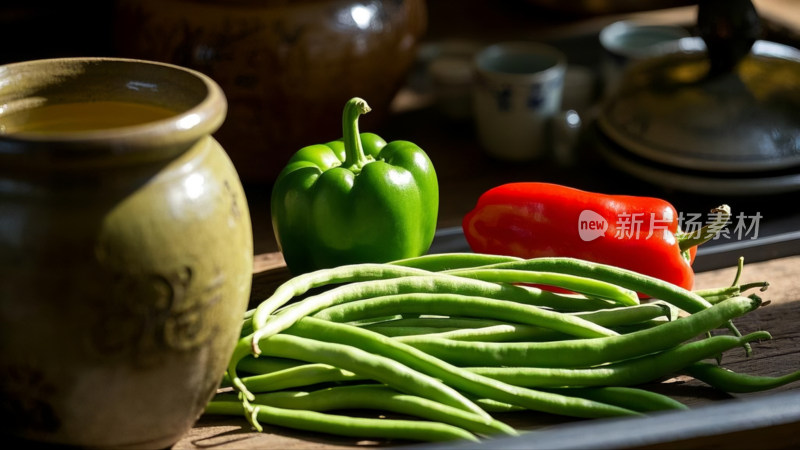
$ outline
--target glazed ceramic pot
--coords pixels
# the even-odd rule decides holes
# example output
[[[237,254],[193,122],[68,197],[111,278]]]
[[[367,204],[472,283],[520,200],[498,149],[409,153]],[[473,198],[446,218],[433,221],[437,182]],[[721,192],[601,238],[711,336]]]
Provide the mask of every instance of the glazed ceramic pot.
[[[0,66],[0,221],[0,432],[24,439],[87,447],[166,448],[178,440],[196,421],[219,384],[232,351],[249,297],[253,257],[250,215],[239,177],[225,151],[211,135],[225,119],[226,101],[218,85],[200,73],[165,64],[131,60],[82,58],[31,61]]]
[[[365,98],[373,111],[362,119],[362,129],[367,130],[378,127],[388,113],[391,101],[404,82],[415,59],[416,48],[427,24],[425,0],[376,1],[334,0],[263,1],[257,0],[121,0],[118,4],[116,31],[117,51],[123,56],[170,62],[199,70],[219,82],[229,101],[229,116],[216,136],[229,153],[244,181],[271,182],[292,154],[303,146],[341,138],[341,110],[346,101],[355,96]]]

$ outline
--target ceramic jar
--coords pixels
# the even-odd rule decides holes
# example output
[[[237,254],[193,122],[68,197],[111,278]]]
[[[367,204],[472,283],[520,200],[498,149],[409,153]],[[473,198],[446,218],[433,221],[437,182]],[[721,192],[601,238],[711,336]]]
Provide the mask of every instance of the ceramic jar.
[[[226,100],[218,85],[200,73],[165,64],[129,60],[83,58],[23,62],[0,67],[0,235],[0,432],[24,439],[88,447],[167,448],[179,439],[196,421],[219,384],[237,337],[249,296],[253,262],[252,233],[248,207],[238,175],[222,147],[211,135],[225,119]],[[87,102],[103,106],[103,102],[168,111],[169,115],[128,121],[112,108],[88,122],[53,132],[60,123],[50,123],[35,132],[25,128],[41,108],[70,107]],[[70,114],[57,114],[58,121],[83,118],[78,108]]]
[[[426,28],[427,14],[425,0],[303,0],[283,1],[241,0],[119,0],[115,28],[118,55],[169,62],[196,69],[209,75],[221,85],[229,101],[229,116],[217,136],[230,155],[244,182],[271,183],[292,154],[303,146],[341,138],[341,110],[348,99],[358,96],[369,102],[373,111],[362,118],[362,129],[369,130],[378,127],[389,112],[390,103],[402,85],[415,60],[417,44]]]

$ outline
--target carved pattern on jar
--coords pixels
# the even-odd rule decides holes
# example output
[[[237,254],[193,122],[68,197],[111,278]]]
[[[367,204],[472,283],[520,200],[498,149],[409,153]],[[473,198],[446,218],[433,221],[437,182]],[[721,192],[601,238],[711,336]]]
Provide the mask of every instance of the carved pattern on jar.
[[[150,273],[146,274],[118,273],[114,275],[114,286],[107,302],[97,307],[105,309],[105,313],[97,315],[104,318],[96,323],[91,334],[90,348],[98,357],[130,360],[131,365],[145,367],[158,364],[174,352],[192,352],[206,345],[218,331],[208,317],[213,311],[213,307],[222,300],[221,289],[224,283],[224,276],[220,273],[204,286],[197,285],[193,268],[188,264],[166,273]]]

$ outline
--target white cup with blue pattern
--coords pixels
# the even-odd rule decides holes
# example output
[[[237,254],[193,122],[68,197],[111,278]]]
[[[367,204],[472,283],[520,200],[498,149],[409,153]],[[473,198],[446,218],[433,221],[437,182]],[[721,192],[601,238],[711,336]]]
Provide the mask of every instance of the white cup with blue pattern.
[[[552,123],[560,113],[567,62],[565,55],[555,48],[535,42],[506,42],[492,45],[481,50],[474,59],[475,71],[475,82],[473,86],[473,103],[475,120],[479,141],[489,155],[503,160],[518,161],[541,159],[550,155],[553,146]]]

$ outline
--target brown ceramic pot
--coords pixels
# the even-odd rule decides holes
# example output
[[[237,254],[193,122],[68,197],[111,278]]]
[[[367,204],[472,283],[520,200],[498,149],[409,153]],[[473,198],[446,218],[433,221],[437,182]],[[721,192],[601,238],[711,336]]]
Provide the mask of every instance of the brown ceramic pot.
[[[366,99],[374,111],[364,118],[363,129],[377,127],[388,111],[391,100],[402,85],[414,61],[417,44],[427,25],[425,0],[370,1],[334,0],[262,1],[258,0],[120,0],[117,13],[116,38],[119,55],[170,62],[197,69],[209,75],[223,87],[230,104],[228,119],[216,136],[228,151],[244,181],[271,182],[292,154],[302,146],[341,138],[341,108],[354,95]]]
[[[249,297],[253,258],[251,225],[244,191],[228,156],[211,135],[223,121],[227,104],[219,87],[205,75],[174,66],[140,61],[86,58],[33,61],[0,66],[0,223],[0,434],[12,434],[24,439],[87,447],[166,448],[178,440],[196,421],[219,384],[236,340]]]

